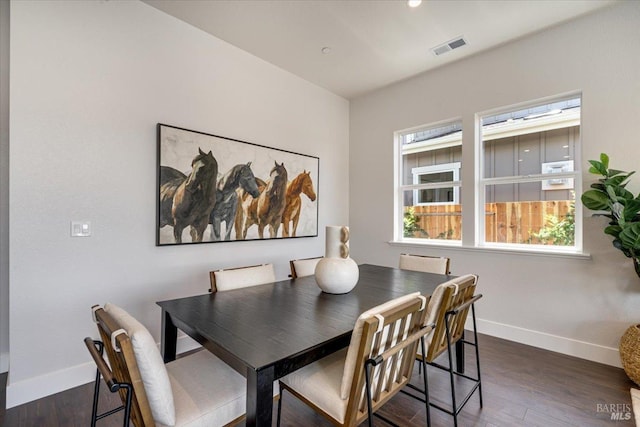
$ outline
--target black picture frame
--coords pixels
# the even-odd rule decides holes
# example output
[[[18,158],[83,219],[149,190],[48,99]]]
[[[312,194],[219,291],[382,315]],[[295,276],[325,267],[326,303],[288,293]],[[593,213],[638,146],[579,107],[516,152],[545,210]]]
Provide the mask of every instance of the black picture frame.
[[[307,237],[316,237],[318,233],[318,203],[317,188],[319,177],[319,157],[312,156],[230,138],[158,123],[157,128],[157,211],[156,246]]]

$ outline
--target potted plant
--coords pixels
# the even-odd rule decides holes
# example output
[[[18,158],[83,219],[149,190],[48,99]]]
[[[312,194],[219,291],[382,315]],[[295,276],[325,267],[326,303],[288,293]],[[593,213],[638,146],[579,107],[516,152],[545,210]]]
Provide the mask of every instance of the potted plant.
[[[614,237],[613,246],[622,251],[624,255],[632,259],[636,274],[640,277],[640,194],[635,196],[625,188],[630,178],[636,171],[628,172],[609,168],[609,156],[603,152],[600,156],[600,161],[594,160],[588,161],[591,165],[589,172],[603,177],[591,185],[591,189],[584,192],[581,198],[583,204],[589,209],[597,212],[596,215],[601,215],[610,219],[609,223],[603,232]]]
[[[630,178],[636,171],[628,172],[609,168],[609,157],[603,152],[600,156],[600,161],[594,160],[589,161],[591,166],[588,172],[601,176],[581,198],[583,204],[588,208],[610,219],[608,226],[604,228],[605,233],[614,237],[613,245],[627,256],[632,259],[636,274],[640,277],[640,267],[639,263],[640,251],[640,194],[636,197],[625,188]],[[630,325],[620,339],[619,352],[623,368],[631,380],[640,386],[640,324]]]

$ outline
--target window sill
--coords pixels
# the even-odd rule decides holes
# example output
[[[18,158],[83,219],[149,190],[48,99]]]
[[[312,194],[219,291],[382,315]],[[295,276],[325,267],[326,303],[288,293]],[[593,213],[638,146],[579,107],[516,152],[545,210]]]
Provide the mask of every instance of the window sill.
[[[501,254],[508,255],[518,255],[574,259],[585,260],[590,260],[591,256],[589,253],[558,250],[554,251],[544,250],[538,250],[531,248],[515,247],[517,248],[507,248],[499,246],[492,246],[474,247],[462,246],[461,241],[447,241],[445,240],[436,242],[432,241],[426,242],[417,240],[389,241],[388,245],[398,247],[444,248],[455,251],[468,252],[480,252]]]

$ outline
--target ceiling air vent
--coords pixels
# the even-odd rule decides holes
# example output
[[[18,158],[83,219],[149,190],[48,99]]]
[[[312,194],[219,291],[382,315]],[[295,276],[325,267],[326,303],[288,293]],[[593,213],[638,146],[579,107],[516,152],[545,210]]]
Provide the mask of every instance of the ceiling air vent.
[[[467,44],[466,40],[462,37],[458,37],[443,44],[432,48],[433,53],[437,56],[441,55],[455,49],[463,46]]]

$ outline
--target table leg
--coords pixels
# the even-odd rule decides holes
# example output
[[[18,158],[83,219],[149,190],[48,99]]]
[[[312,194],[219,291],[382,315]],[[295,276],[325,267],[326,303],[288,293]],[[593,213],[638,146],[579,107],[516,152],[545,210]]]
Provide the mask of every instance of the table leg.
[[[161,350],[165,364],[166,363],[176,360],[177,332],[177,328],[174,324],[169,313],[162,309],[162,317]]]
[[[246,427],[261,426],[266,426],[271,427],[272,423],[273,401],[273,393],[274,371],[273,366],[259,371],[248,369],[247,374],[246,417]]]

